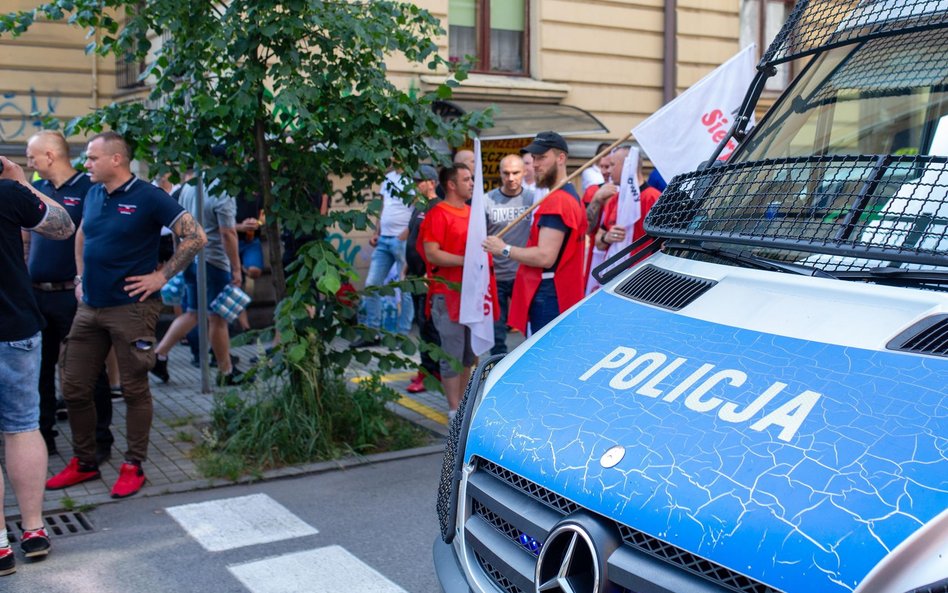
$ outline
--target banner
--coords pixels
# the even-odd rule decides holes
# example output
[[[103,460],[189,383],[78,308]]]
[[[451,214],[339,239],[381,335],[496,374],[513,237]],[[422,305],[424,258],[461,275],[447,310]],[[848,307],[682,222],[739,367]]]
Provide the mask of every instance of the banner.
[[[755,75],[756,45],[752,44],[740,52],[641,123],[632,130],[636,139],[665,180],[669,181],[677,175],[693,171],[710,158],[717,146],[727,134]],[[726,161],[737,147],[737,143],[732,137],[718,159]]]
[[[490,350],[494,345],[494,300],[491,291],[491,276],[489,264],[489,255],[481,246],[487,236],[481,150],[479,139],[474,139],[475,161],[474,186],[464,260],[459,321],[470,328],[472,349],[475,354],[479,356]]]
[[[623,241],[610,244],[608,250],[604,251],[593,246],[592,256],[590,264],[590,271],[587,278],[586,291],[587,296],[599,289],[600,285],[592,273],[594,269],[633,242],[634,225],[642,218],[639,171],[640,153],[639,149],[632,147],[629,152],[623,164],[619,188],[616,220],[615,224],[626,228],[626,235]]]

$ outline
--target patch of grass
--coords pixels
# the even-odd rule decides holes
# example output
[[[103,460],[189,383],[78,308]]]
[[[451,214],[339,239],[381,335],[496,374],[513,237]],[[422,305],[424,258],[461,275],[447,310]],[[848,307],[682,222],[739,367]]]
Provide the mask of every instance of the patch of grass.
[[[67,495],[66,495],[60,501],[64,509],[68,511],[73,511],[76,506],[76,501]]]
[[[245,472],[245,463],[244,459],[237,455],[230,453],[208,450],[205,445],[197,447],[193,452],[193,456],[199,470],[207,477],[222,478],[235,481]]]
[[[183,417],[177,418],[172,418],[166,421],[165,423],[168,427],[173,428],[178,428],[186,426],[191,424],[195,419],[195,415],[188,415]]]
[[[187,443],[192,443],[196,440],[193,434],[187,431],[178,431],[175,437],[177,441]]]
[[[87,503],[86,503],[79,506],[78,509],[79,512],[86,513],[90,512],[95,509],[98,505]]]
[[[202,430],[203,441],[191,454],[204,476],[234,479],[243,474],[258,475],[265,470],[283,466],[337,458],[349,454],[364,454],[415,447],[430,441],[430,435],[387,409],[386,404],[397,399],[398,394],[383,383],[377,374],[351,386],[340,378],[310,380],[294,384],[285,382],[275,385],[257,381],[250,392],[227,391],[216,396],[210,424]]]

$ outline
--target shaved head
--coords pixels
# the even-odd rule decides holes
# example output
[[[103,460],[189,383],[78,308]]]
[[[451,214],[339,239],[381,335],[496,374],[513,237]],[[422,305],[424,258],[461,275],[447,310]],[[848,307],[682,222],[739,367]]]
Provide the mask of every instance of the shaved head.
[[[465,165],[469,170],[473,171],[475,163],[475,157],[474,153],[470,150],[459,150],[455,155],[453,161],[457,163]]]
[[[51,130],[43,130],[33,135],[28,141],[28,145],[35,147],[39,151],[45,152],[47,151],[51,152],[59,158],[68,158],[69,152],[68,145],[64,137],[60,132]]]

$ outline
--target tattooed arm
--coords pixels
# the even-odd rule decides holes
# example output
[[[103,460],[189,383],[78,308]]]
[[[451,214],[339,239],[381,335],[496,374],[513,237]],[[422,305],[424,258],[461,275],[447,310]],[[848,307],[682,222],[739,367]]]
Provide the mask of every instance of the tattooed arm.
[[[207,243],[207,239],[203,230],[188,212],[184,212],[173,225],[172,230],[178,240],[178,244],[174,254],[161,268],[149,274],[141,276],[134,276],[126,278],[125,291],[131,296],[140,296],[139,300],[143,301],[156,292],[172,277],[183,270],[190,264],[194,257]]]
[[[193,260],[195,256],[207,243],[207,239],[203,230],[190,213],[184,212],[173,226],[172,230],[177,240],[177,245],[174,254],[161,269],[166,281],[186,268]]]
[[[49,239],[62,240],[69,238],[75,232],[75,226],[67,211],[58,203],[33,187],[28,181],[21,167],[4,157],[0,157],[3,167],[3,178],[10,179],[17,182],[30,191],[47,205],[47,214],[44,220],[32,230]]]
[[[588,228],[590,229],[590,234],[594,236],[596,231],[599,227],[600,214],[605,203],[611,196],[618,192],[615,185],[611,183],[605,183],[597,190],[592,199],[586,208]]]

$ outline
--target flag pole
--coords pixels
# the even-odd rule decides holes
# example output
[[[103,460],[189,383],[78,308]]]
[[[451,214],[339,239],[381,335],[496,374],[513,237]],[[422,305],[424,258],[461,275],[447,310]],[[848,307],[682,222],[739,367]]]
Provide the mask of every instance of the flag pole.
[[[573,172],[562,181],[550,189],[550,193],[559,190],[582,173],[585,170],[623,143],[631,139],[634,135],[630,132],[626,136],[616,141]],[[497,238],[501,238],[511,229],[518,224],[535,210],[540,205],[541,201],[535,201],[530,207],[509,224],[496,234]]]

